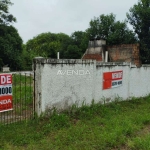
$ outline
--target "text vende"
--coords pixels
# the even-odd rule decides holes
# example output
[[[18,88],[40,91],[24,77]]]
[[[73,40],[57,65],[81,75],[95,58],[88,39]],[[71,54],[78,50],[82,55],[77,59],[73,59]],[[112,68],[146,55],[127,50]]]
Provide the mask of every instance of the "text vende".
[[[8,75],[0,75],[0,85],[12,84],[12,75],[10,74],[6,74]]]

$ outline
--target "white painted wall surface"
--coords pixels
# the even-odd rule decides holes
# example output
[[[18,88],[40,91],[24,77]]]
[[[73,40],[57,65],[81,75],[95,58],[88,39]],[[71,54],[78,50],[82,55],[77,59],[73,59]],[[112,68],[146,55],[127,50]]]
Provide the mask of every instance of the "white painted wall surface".
[[[150,66],[144,66],[140,68],[136,68],[135,66],[132,66],[128,63],[96,63],[96,61],[70,60],[56,60],[44,59],[34,59],[35,67],[35,89],[36,111],[38,115],[45,112],[45,111],[50,110],[55,107],[58,109],[66,109],[74,104],[78,104],[80,107],[83,101],[87,104],[91,104],[93,98],[97,102],[103,102],[104,98],[108,102],[113,101],[116,97],[120,97],[125,100],[126,99],[134,96],[135,97],[145,96],[150,93]],[[103,73],[106,72],[121,71],[119,70],[123,70],[123,85],[119,87],[111,89],[103,90]],[[78,75],[74,73],[72,75],[71,72],[72,70],[77,71],[81,70],[85,73],[89,72],[91,74]],[[64,74],[60,74],[60,70],[62,73]]]
[[[130,90],[129,93],[130,97],[138,97],[145,96],[149,94],[150,94],[150,66],[146,65],[144,68],[144,66],[140,68],[131,68],[130,71],[130,75],[129,86]]]
[[[128,90],[128,86],[129,76],[128,77],[129,71],[129,65],[125,65],[124,67],[124,65],[118,66],[112,65],[108,66],[102,65],[97,65],[96,73],[95,90],[95,96],[94,100],[97,102],[102,101],[104,99],[106,99],[108,102],[113,100],[117,97],[119,97],[117,96],[124,98],[122,99],[127,99],[129,96]],[[123,85],[121,87],[110,89],[103,90],[103,73],[106,72],[120,71],[123,70]]]
[[[80,102],[81,98],[83,101],[84,99],[88,101],[86,102],[90,102],[90,100],[94,98],[92,94],[93,84],[94,65],[84,66],[86,65],[78,65],[78,64],[73,66],[69,65],[63,65],[63,68],[61,65],[55,66],[50,66],[47,64],[46,64],[43,69],[42,76],[41,75],[42,87],[42,100],[44,100],[45,104],[42,108],[42,112],[43,110],[44,112],[45,106],[51,107],[55,106],[63,109],[69,105],[71,105],[78,101]],[[86,71],[87,69],[90,71],[90,75],[70,75],[73,73],[72,70],[78,71],[77,70],[83,71],[82,70]],[[59,71],[62,71],[62,73],[65,73],[64,75],[60,74],[59,75]]]

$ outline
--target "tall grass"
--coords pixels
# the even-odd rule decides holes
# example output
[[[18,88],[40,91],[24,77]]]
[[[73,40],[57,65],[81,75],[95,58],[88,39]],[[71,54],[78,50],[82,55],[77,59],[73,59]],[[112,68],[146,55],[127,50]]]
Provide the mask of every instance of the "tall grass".
[[[134,99],[129,101],[118,102],[114,102],[106,105],[92,103],[91,106],[83,106],[79,108],[74,105],[70,110],[63,112],[59,114],[55,111],[51,117],[46,117],[36,118],[33,120],[23,122],[18,124],[2,125],[0,127],[0,149],[15,150],[19,149],[46,150],[53,150],[57,149],[68,150],[72,149],[79,150],[96,150],[123,149],[148,150],[150,147],[150,138],[149,134],[150,118],[150,96],[138,99]]]
[[[33,103],[33,77],[31,75],[29,76],[13,74],[13,103],[15,104],[19,104],[25,106],[32,105]]]

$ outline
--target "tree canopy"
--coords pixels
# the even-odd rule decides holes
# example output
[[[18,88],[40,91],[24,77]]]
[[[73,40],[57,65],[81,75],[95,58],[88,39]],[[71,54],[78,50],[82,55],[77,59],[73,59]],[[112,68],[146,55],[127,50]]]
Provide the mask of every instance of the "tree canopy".
[[[26,45],[26,49],[31,55],[31,57],[39,56],[46,57],[56,58],[57,54],[58,51],[62,53],[63,50],[67,50],[67,46],[69,45],[70,41],[70,37],[67,35],[63,33],[55,34],[56,33],[47,32],[49,33],[44,33],[40,34],[27,42]]]
[[[5,65],[8,64],[11,69],[21,69],[21,56],[20,58],[22,51],[22,40],[17,31],[13,26],[10,26],[0,25],[0,53],[1,65]]]
[[[85,31],[86,32],[80,31],[77,31],[73,32],[71,36],[72,42],[72,44],[77,46],[80,50],[81,52],[80,51],[81,54],[84,53],[87,48],[89,39],[88,36],[87,32]]]
[[[129,21],[129,22],[133,27],[134,30],[138,37],[140,44],[140,51],[143,64],[144,63],[150,63],[150,0],[139,0],[137,4],[130,8],[129,13],[127,13],[127,17]]]
[[[106,15],[103,14],[98,17],[93,17],[95,18],[90,21],[90,26],[88,30],[87,31],[90,39],[106,39],[107,41],[107,45],[120,44],[126,44],[135,43],[137,41],[135,35],[127,26],[127,22],[125,20],[124,22],[116,21],[115,16],[115,15],[111,13],[112,14]]]
[[[50,33],[52,32],[44,33],[40,34],[35,37],[27,42],[25,48],[26,46],[26,51],[31,54],[30,55],[31,59],[35,57],[36,56],[48,57],[52,58],[56,58],[57,56],[57,52],[60,52],[60,58],[80,59],[83,53],[85,52],[88,42],[86,42],[86,45],[84,41],[86,41],[85,38],[85,32],[80,31],[76,31],[70,36],[69,36],[63,33]]]
[[[0,3],[0,24],[7,25],[9,25],[11,23],[16,22],[16,18],[11,14],[10,14],[8,10],[9,10],[9,6],[13,4],[13,3],[10,2],[10,0],[1,0]]]
[[[11,0],[1,0],[0,3],[0,67],[7,64],[12,69],[21,69],[21,56],[20,58],[22,51],[22,40],[18,33],[18,31],[10,24],[16,21],[16,19],[13,15],[9,13],[9,6],[13,4],[9,1]]]

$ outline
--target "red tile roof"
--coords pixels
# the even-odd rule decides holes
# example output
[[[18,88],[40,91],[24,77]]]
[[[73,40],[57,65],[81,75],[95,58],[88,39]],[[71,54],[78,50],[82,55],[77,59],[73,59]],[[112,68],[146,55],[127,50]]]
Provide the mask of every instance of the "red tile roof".
[[[99,54],[85,54],[82,59],[90,59],[98,61],[102,61],[102,56]]]

